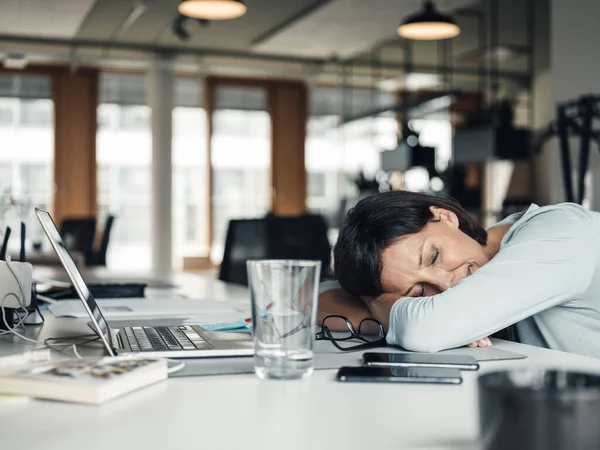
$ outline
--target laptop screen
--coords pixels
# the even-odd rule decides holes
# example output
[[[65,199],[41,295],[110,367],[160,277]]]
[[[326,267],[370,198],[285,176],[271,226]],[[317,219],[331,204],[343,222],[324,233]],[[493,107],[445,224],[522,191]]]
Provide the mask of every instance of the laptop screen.
[[[89,290],[77,267],[65,246],[53,220],[48,212],[40,209],[36,207],[35,211],[38,218],[53,247],[65,269],[76,291],[91,319],[96,331],[110,354],[113,355],[114,353],[110,344],[111,340],[108,324],[101,312],[95,299]]]

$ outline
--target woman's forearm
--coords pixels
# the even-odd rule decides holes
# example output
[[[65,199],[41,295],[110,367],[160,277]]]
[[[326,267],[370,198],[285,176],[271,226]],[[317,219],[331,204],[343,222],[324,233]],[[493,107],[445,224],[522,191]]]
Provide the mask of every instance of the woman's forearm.
[[[360,298],[342,289],[333,289],[324,292],[319,295],[317,324],[320,326],[324,318],[330,315],[340,315],[348,318],[353,325],[357,328],[361,320],[372,317],[368,307]],[[348,330],[345,321],[341,320],[327,320],[328,327],[335,331],[341,331]]]
[[[389,326],[389,320],[390,312],[392,307],[396,301],[400,300],[400,297],[396,294],[383,294],[375,299],[370,299],[367,303],[369,309],[372,316],[381,322],[387,332]]]

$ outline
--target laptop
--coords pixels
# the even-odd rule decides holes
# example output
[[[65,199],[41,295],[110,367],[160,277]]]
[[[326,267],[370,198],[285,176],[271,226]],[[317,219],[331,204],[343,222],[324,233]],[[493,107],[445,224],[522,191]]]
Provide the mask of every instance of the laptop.
[[[97,333],[109,356],[123,355],[127,356],[143,354],[145,356],[175,358],[221,357],[230,356],[253,356],[253,340],[251,336],[241,333],[207,332],[196,325],[154,326],[150,325],[138,326],[124,326],[120,328],[110,328],[102,313],[101,307],[93,296],[68,251],[50,214],[42,209],[36,208],[35,212],[43,228],[68,275],[86,311],[90,315],[92,329]]]

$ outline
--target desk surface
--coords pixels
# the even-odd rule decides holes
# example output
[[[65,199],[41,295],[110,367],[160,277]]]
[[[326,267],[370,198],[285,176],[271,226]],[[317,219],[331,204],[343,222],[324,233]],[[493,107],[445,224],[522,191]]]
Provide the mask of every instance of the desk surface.
[[[27,449],[61,450],[123,448],[158,450],[188,448],[225,449],[243,448],[280,449],[343,449],[453,448],[448,445],[473,441],[477,435],[477,410],[476,373],[464,372],[462,386],[351,384],[335,382],[335,370],[316,371],[310,379],[302,381],[260,381],[253,375],[244,375],[174,378],[123,397],[99,407],[40,401],[0,404],[0,432],[3,448],[14,450]],[[529,355],[525,360],[483,362],[479,373],[518,366],[541,365],[600,372],[600,360],[497,340],[493,343],[499,348]],[[196,297],[226,299],[241,309],[247,308],[248,296],[245,289],[198,276],[179,276],[186,294]],[[49,321],[39,337],[81,332],[86,329],[85,320],[61,319]],[[32,347],[3,336],[0,340],[0,354],[15,353]]]

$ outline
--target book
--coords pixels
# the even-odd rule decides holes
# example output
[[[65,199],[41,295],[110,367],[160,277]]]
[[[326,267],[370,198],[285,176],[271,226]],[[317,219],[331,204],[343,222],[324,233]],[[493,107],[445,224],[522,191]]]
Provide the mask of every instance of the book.
[[[71,402],[97,405],[165,379],[168,377],[167,361],[163,359],[135,357],[105,357],[100,359],[62,360],[58,361],[23,365],[13,365],[0,369],[0,394],[8,394]]]

